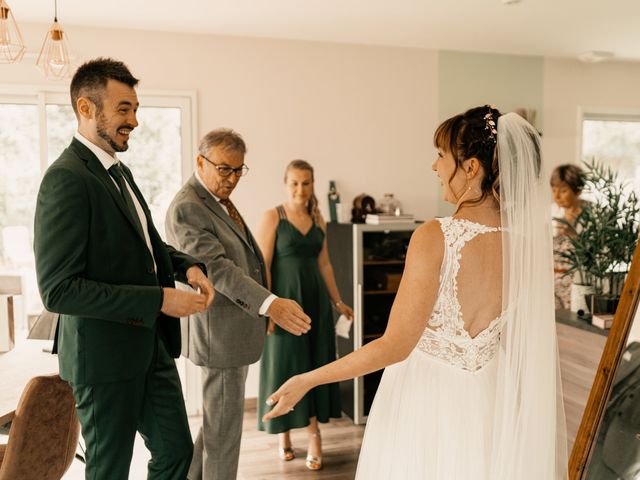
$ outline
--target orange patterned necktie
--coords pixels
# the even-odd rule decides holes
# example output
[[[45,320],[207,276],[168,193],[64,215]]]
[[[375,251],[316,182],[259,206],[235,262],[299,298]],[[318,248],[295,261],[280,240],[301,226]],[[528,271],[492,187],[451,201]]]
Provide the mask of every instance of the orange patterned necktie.
[[[242,232],[246,237],[246,228],[244,223],[238,211],[232,202],[228,199],[220,199],[219,202],[221,205],[225,206],[231,219],[236,223]]]

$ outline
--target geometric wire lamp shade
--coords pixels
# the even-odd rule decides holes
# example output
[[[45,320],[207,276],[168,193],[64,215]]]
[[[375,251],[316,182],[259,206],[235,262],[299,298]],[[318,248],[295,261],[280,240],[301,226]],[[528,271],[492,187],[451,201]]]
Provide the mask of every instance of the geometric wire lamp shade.
[[[65,33],[56,18],[45,37],[36,65],[44,74],[48,79],[55,80],[61,80],[70,75],[71,71],[71,63],[68,46]]]
[[[25,51],[24,42],[12,12],[5,0],[0,0],[0,63],[12,63],[20,61]]]

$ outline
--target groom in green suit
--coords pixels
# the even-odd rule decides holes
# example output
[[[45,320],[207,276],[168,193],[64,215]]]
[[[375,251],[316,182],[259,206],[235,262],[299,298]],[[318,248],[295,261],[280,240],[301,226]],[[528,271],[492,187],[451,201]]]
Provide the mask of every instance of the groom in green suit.
[[[38,282],[43,302],[47,309],[61,314],[54,342],[54,353],[58,352],[60,376],[72,386],[86,447],[86,479],[127,480],[136,432],[140,432],[152,456],[148,466],[148,479],[185,479],[192,455],[192,444],[178,375],[173,357],[178,357],[181,348],[179,318],[205,310],[213,299],[214,291],[201,263],[165,244],[154,227],[148,207],[129,170],[116,156],[116,152],[127,151],[130,132],[138,125],[136,117],[138,102],[134,87],[139,83],[122,62],[101,58],[86,63],[77,70],[71,82],[71,100],[78,122],[78,129],[70,145],[48,169],[41,183],[36,207],[34,244]],[[176,290],[174,279],[187,283],[201,292]]]

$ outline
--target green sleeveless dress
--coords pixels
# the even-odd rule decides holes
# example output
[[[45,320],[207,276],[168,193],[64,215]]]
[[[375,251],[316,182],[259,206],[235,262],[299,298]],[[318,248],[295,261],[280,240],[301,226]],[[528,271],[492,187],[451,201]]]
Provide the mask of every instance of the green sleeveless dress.
[[[331,304],[325,283],[320,273],[317,260],[322,248],[325,235],[322,229],[314,223],[308,233],[303,234],[288,221],[283,207],[279,205],[277,209],[280,219],[276,232],[276,239],[271,269],[272,291],[277,296],[297,301],[311,320],[311,331],[301,336],[295,336],[276,326],[274,332],[267,337],[261,359],[258,410],[258,429],[271,433],[279,433],[309,425],[309,418],[316,416],[319,422],[326,423],[331,418],[340,418],[341,413],[338,383],[320,386],[310,391],[296,406],[292,412],[264,423],[261,417],[271,409],[265,403],[267,398],[292,376],[312,370],[336,359],[335,334]]]

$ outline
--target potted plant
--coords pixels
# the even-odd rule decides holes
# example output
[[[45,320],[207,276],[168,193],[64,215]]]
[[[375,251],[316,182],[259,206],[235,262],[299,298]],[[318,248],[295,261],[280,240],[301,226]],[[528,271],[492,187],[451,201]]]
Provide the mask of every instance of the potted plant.
[[[618,174],[611,168],[593,160],[584,162],[585,168],[584,178],[585,184],[584,192],[587,199],[573,226],[564,219],[554,219],[566,225],[571,248],[558,254],[568,263],[567,275],[573,275],[574,284],[591,286],[594,296],[587,305],[597,304],[597,311],[613,313],[638,240],[638,215],[639,211],[638,198],[627,182],[618,179]]]

